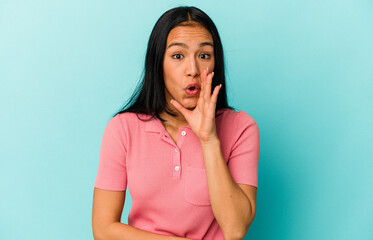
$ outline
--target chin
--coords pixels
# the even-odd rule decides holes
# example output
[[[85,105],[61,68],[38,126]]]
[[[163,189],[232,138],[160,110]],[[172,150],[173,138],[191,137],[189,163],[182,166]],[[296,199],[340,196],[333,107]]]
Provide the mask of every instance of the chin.
[[[178,99],[178,102],[185,108],[191,110],[195,109],[197,105],[198,99],[184,99],[180,101]]]
[[[188,101],[187,103],[183,104],[184,107],[189,109],[190,108],[194,109],[197,105],[197,101]]]

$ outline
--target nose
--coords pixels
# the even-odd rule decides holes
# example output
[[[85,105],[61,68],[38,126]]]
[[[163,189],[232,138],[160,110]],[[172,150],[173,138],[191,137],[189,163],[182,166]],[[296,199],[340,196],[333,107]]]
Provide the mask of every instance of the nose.
[[[186,75],[189,76],[190,76],[194,78],[199,76],[199,67],[197,61],[193,57],[188,60],[190,61],[187,61],[187,65],[185,71],[186,71]]]

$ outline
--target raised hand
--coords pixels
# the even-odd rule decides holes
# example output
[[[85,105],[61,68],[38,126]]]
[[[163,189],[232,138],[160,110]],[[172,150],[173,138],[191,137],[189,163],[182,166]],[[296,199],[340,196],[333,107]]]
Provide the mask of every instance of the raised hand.
[[[218,138],[216,131],[215,118],[215,112],[217,99],[221,84],[215,87],[215,88],[211,96],[211,88],[214,72],[208,74],[208,68],[203,70],[201,74],[201,88],[199,97],[196,108],[192,111],[185,108],[180,103],[173,99],[169,102],[181,112],[189,124],[192,130],[199,138],[201,142],[207,142],[216,138]]]

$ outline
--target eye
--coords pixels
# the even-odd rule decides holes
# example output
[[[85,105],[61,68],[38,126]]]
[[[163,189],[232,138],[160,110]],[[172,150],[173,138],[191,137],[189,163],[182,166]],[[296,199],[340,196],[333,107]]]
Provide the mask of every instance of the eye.
[[[207,59],[211,58],[210,54],[208,54],[204,53],[200,55],[202,59]]]
[[[177,59],[181,59],[182,57],[182,55],[180,54],[176,54],[172,55],[172,58]]]

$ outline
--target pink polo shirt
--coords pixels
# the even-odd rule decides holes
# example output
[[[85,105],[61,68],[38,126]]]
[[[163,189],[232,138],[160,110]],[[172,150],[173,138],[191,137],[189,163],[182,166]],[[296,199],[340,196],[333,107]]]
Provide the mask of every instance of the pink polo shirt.
[[[94,187],[108,190],[125,191],[128,186],[133,202],[128,218],[128,224],[143,230],[166,235],[170,235],[194,239],[215,240],[224,240],[222,231],[214,217],[209,196],[206,172],[200,142],[189,126],[179,128],[177,143],[176,145],[158,118],[145,122],[139,120],[135,113],[126,112],[117,115],[109,121],[103,133],[98,170]],[[223,114],[215,118],[217,134],[220,140],[223,155],[233,179],[237,183],[258,186],[259,131],[255,120],[243,111],[236,112],[230,109],[225,109],[218,112]],[[141,119],[147,119],[148,115],[140,114]]]

